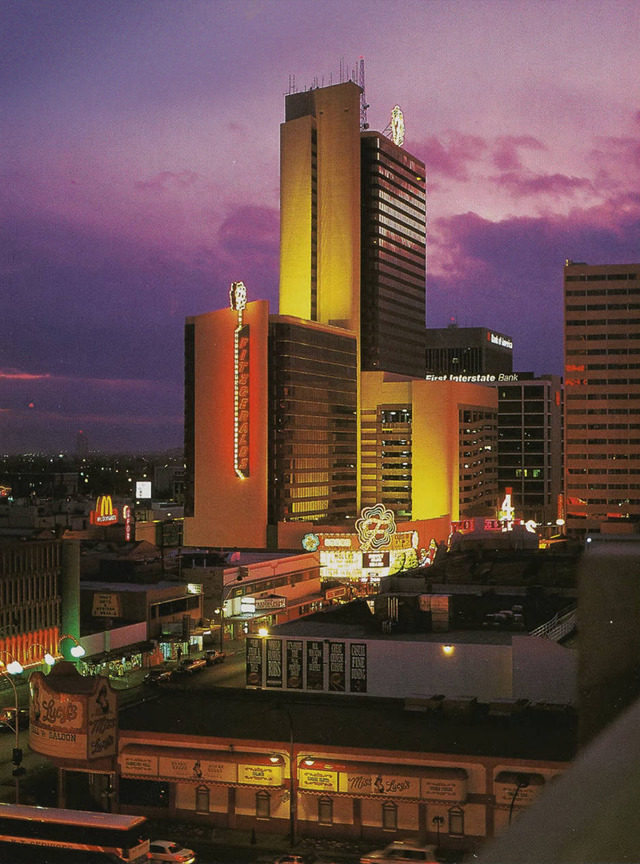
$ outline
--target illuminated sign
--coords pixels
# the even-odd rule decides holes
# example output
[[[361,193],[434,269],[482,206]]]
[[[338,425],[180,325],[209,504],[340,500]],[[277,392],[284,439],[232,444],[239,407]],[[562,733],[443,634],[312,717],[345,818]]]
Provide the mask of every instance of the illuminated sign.
[[[387,509],[381,504],[377,504],[372,507],[366,507],[362,509],[360,518],[356,521],[355,526],[360,542],[361,551],[367,551],[372,548],[376,550],[389,545],[391,538],[396,532],[395,517],[393,511]]]
[[[145,499],[152,499],[152,486],[151,481],[136,481],[136,500]]]
[[[299,787],[302,789],[310,789],[328,792],[336,792],[338,788],[338,773],[334,771],[316,770],[300,769],[299,774]]]
[[[113,509],[112,498],[108,495],[98,497],[96,504],[96,509],[90,512],[90,523],[98,525],[109,524],[117,522],[118,516],[118,511]]]
[[[403,146],[405,130],[405,126],[404,122],[403,113],[400,107],[397,105],[391,110],[391,129],[393,142],[398,146]]]
[[[126,504],[123,508],[123,515],[125,522],[125,541],[129,542],[131,538],[132,531],[131,533],[132,520],[131,507]]]
[[[503,530],[511,530],[513,526],[513,522],[515,511],[514,507],[512,505],[512,488],[508,486],[505,490],[505,494],[498,517],[498,521],[502,523]]]
[[[117,718],[117,694],[112,688],[107,678],[100,676],[81,680],[90,681],[91,690],[77,693],[79,673],[72,669],[73,675],[58,677],[52,681],[41,672],[32,673],[29,680],[30,700],[29,749],[47,756],[69,759],[88,760],[116,755]]]
[[[243,313],[246,306],[247,294],[245,285],[241,282],[232,282],[230,290],[230,300],[231,308],[237,312],[237,325],[234,332],[234,468],[237,476],[243,479],[249,477],[249,358],[250,342],[249,325],[243,325]]]
[[[487,340],[492,344],[509,349],[513,349],[513,341],[499,334],[487,331]]]
[[[501,373],[497,375],[489,374],[459,375],[449,374],[438,375],[427,374],[424,380],[431,381],[454,381],[462,383],[485,383],[508,382],[516,382],[522,379],[530,380],[529,377],[515,373],[509,374]]]
[[[320,539],[316,534],[312,533],[306,533],[302,539],[302,545],[305,550],[309,552],[313,552],[317,550],[320,544]]]
[[[387,551],[379,551],[375,552],[369,552],[363,553],[362,564],[363,568],[367,569],[374,568],[383,568],[389,566],[389,559],[390,553]]]

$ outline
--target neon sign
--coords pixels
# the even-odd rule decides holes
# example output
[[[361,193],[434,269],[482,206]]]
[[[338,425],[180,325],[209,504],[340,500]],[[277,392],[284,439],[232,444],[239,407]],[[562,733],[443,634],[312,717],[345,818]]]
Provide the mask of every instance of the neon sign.
[[[402,146],[404,141],[405,126],[404,124],[403,113],[399,105],[395,105],[391,112],[391,129],[393,142],[398,146]]]
[[[90,523],[99,525],[104,524],[109,524],[117,522],[118,516],[118,511],[113,509],[112,499],[110,495],[104,495],[97,498],[95,511],[90,511]]]
[[[234,332],[234,468],[238,477],[244,479],[249,476],[249,387],[250,383],[249,360],[250,344],[249,325],[243,325],[243,313],[246,306],[247,296],[246,288],[243,282],[232,282],[230,289],[230,304],[232,309],[237,312],[237,325]]]
[[[129,542],[131,539],[131,522],[132,524],[131,508],[128,504],[123,507],[123,515],[125,522],[125,541]]]
[[[371,549],[378,549],[389,544],[392,536],[396,533],[395,517],[393,511],[384,508],[383,504],[377,504],[372,507],[366,507],[362,509],[360,518],[356,521],[355,526],[360,542],[360,551],[367,551]]]

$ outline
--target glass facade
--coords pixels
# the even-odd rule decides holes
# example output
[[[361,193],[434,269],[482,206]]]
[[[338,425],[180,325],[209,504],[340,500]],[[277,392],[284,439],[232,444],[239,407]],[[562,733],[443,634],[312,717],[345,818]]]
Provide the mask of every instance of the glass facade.
[[[557,496],[562,490],[562,449],[561,445],[562,405],[561,379],[553,375],[544,378],[525,380],[497,388],[499,405],[498,478],[501,494],[507,486],[513,489],[513,503],[523,518],[544,521],[557,518]]]
[[[270,409],[269,440],[269,523],[273,525],[280,521],[334,521],[356,516],[357,501],[357,350],[355,337],[324,327],[273,319],[270,323],[269,364]]]
[[[364,133],[361,137],[361,352],[363,370],[380,370],[424,378],[425,369],[426,255],[426,192],[425,165],[378,133]]]

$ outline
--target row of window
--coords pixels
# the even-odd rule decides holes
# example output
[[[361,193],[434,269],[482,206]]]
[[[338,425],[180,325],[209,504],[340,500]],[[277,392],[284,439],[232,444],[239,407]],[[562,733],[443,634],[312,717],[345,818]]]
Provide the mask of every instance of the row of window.
[[[567,484],[567,489],[572,490],[615,490],[636,489],[640,489],[640,484],[605,484],[589,484],[585,486],[585,484],[571,484]]]
[[[571,274],[565,276],[565,282],[575,282],[616,281],[635,280],[640,278],[640,274],[633,272],[618,274],[610,273],[593,274],[595,273],[585,274]],[[630,288],[629,291],[634,290]]]
[[[596,430],[619,429],[640,429],[640,424],[628,423],[608,423],[586,424],[577,424],[569,423],[566,428],[570,430]]]

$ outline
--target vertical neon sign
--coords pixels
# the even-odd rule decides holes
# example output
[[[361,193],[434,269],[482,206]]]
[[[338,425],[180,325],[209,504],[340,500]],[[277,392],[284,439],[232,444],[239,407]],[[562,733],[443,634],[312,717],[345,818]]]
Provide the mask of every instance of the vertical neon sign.
[[[250,348],[249,331],[249,325],[243,325],[243,313],[246,306],[247,292],[243,282],[232,282],[230,289],[230,304],[232,309],[237,312],[237,325],[234,332],[234,468],[237,476],[243,479],[249,477],[249,352]]]

